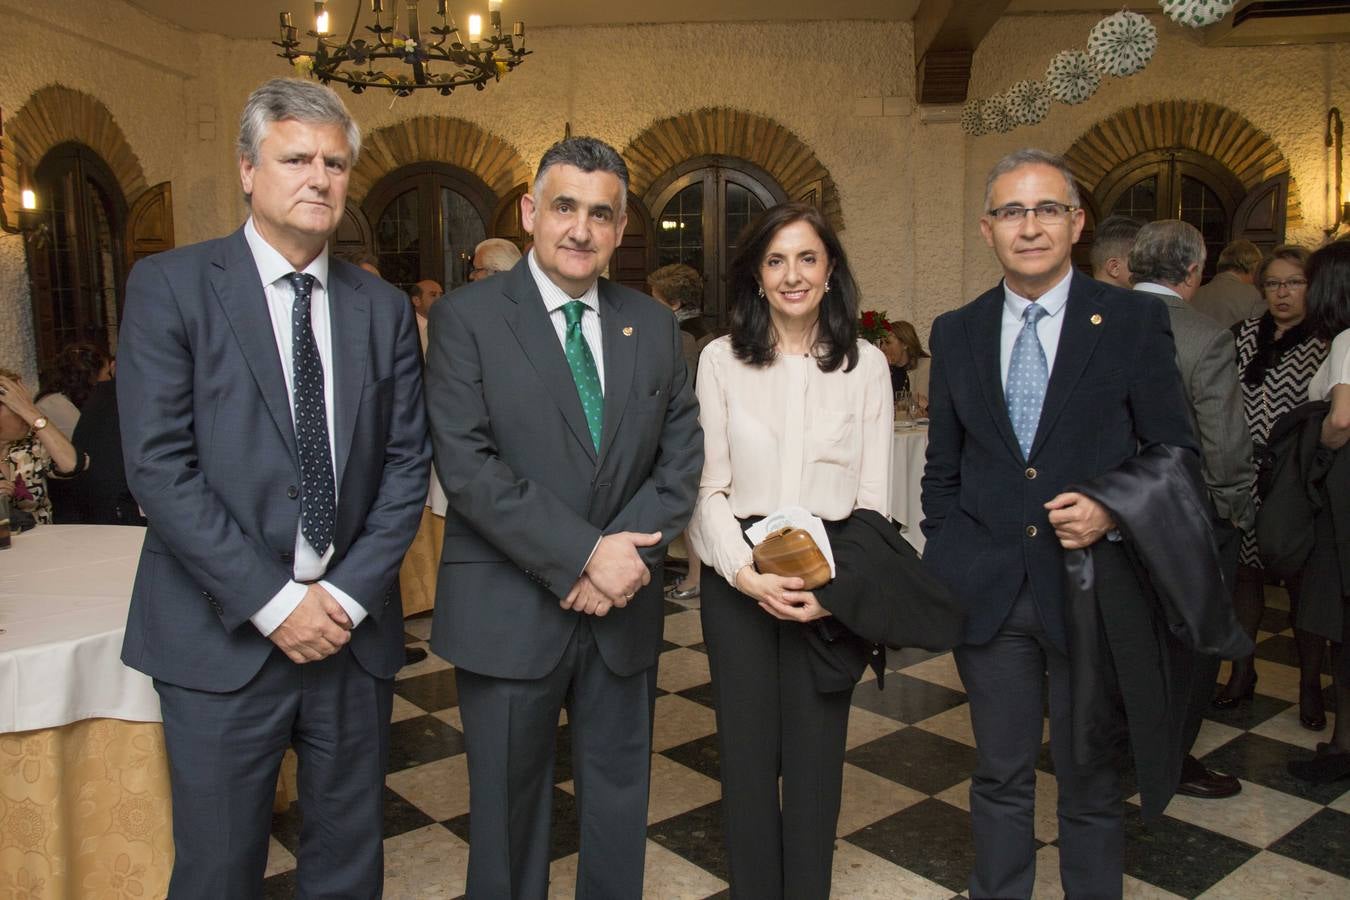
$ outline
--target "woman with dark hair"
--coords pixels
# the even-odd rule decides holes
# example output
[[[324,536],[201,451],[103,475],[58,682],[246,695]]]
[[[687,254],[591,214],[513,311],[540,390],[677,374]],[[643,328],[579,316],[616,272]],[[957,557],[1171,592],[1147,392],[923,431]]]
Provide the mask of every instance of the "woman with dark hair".
[[[1309,382],[1327,355],[1327,343],[1315,335],[1306,321],[1307,267],[1308,251],[1295,245],[1276,247],[1257,268],[1256,283],[1267,300],[1268,311],[1233,325],[1237,346],[1237,364],[1245,414],[1254,446],[1264,447],[1276,420],[1305,401]],[[1264,610],[1265,573],[1261,564],[1254,528],[1243,533],[1239,571],[1234,594],[1235,614],[1249,637],[1255,639]],[[1325,639],[1294,627],[1300,670],[1300,722],[1309,730],[1321,730],[1326,724],[1320,678]],[[1257,678],[1253,657],[1234,661],[1229,681],[1212,702],[1217,709],[1231,708],[1252,699]],[[1297,621],[1301,584],[1297,579],[1286,581],[1293,620]]]
[[[1333,653],[1334,692],[1337,714],[1330,742],[1319,743],[1314,758],[1289,762],[1288,767],[1293,776],[1323,784],[1350,777],[1350,657],[1344,649],[1350,640],[1350,614],[1345,605],[1350,588],[1340,574],[1350,569],[1343,543],[1331,547],[1315,546],[1306,568],[1299,620],[1295,623],[1321,639],[1340,643],[1340,653]],[[1309,260],[1308,325],[1317,338],[1330,342],[1330,352],[1309,383],[1308,400],[1331,403],[1321,427],[1321,443],[1339,456],[1350,439],[1350,243],[1339,241],[1319,249]],[[1325,501],[1344,510],[1350,499],[1340,492],[1327,490]]]
[[[57,429],[68,438],[72,437],[82,411],[96,384],[110,380],[112,376],[112,361],[108,353],[93,343],[77,342],[65,346],[57,355],[50,367],[40,378],[40,389],[35,399],[37,405]]]
[[[890,367],[893,392],[908,391],[917,399],[921,408],[926,411],[931,355],[924,350],[914,325],[906,321],[889,322],[889,327],[879,343]]]
[[[861,507],[887,514],[893,401],[885,356],[857,335],[858,289],[837,236],[818,209],[795,202],[769,208],[745,230],[730,271],[731,333],[708,344],[701,355],[697,385],[705,443],[705,464],[690,532],[704,566],[701,613],[716,709],[731,893],[734,898],[828,897],[851,689],[821,691],[813,681],[808,633],[827,612],[801,580],[756,571],[745,529],[760,518],[790,506],[801,507],[830,523],[845,520]]]

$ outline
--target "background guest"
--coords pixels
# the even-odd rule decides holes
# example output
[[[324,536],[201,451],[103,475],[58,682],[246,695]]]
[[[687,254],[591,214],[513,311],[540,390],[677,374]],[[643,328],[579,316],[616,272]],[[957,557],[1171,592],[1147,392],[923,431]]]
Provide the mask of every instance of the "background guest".
[[[522,252],[511,241],[500,238],[489,238],[476,245],[472,261],[472,269],[469,275],[469,281],[477,281],[511,270],[522,258]]]
[[[695,547],[715,572],[705,573],[701,612],[715,701],[731,894],[733,898],[828,897],[851,691],[818,691],[809,664],[808,622],[829,615],[800,579],[756,572],[744,527],[786,505],[799,505],[825,520],[844,520],[861,507],[888,514],[892,405],[884,355],[857,337],[858,290],[840,242],[819,210],[803,203],[773,206],[747,228],[729,272],[732,333],[709,344],[701,357],[697,388],[705,439],[705,461],[692,528]]]
[[[1245,418],[1255,447],[1265,446],[1275,420],[1305,401],[1310,381],[1327,355],[1328,345],[1305,325],[1308,251],[1298,246],[1281,246],[1261,262],[1256,275],[1268,305],[1268,311],[1234,325]],[[1255,638],[1263,614],[1265,577],[1253,528],[1243,534],[1238,578],[1234,598],[1236,616],[1249,637]],[[1300,671],[1300,722],[1314,731],[1326,725],[1320,682],[1320,675],[1325,639],[1294,626]],[[1213,701],[1216,708],[1229,708],[1252,698],[1257,677],[1253,657],[1234,662],[1229,680]],[[1297,580],[1287,582],[1292,619],[1297,623],[1300,585]]]
[[[48,370],[41,375],[35,403],[55,428],[68,438],[72,436],[83,406],[97,383],[111,380],[113,366],[111,358],[101,347],[87,342],[77,342],[66,346],[60,351]]]
[[[378,265],[378,260],[374,255],[363,249],[334,254],[338,257],[360,268],[377,277],[382,277]]]
[[[1314,547],[1304,581],[1298,625],[1322,638],[1340,642],[1341,652],[1333,654],[1334,693],[1337,715],[1330,742],[1318,743],[1316,755],[1310,760],[1290,761],[1288,770],[1298,778],[1324,783],[1350,777],[1350,654],[1343,652],[1350,635],[1350,617],[1346,608],[1347,586],[1340,573],[1347,571],[1347,545],[1339,543],[1332,547]],[[1308,271],[1310,282],[1307,299],[1309,329],[1319,339],[1330,342],[1330,353],[1310,382],[1308,400],[1328,400],[1331,406],[1322,424],[1321,443],[1342,455],[1350,436],[1350,243],[1339,241],[1317,250],[1309,260]],[[1350,506],[1350,496],[1329,491],[1325,499],[1333,506],[1332,517]]]
[[[924,350],[915,327],[909,322],[901,320],[889,323],[889,328],[883,335],[879,345],[889,366],[893,393],[903,390],[909,391],[917,400],[921,409],[926,411],[928,400],[929,369],[931,361],[930,354]]]
[[[427,317],[431,307],[444,293],[442,286],[437,282],[431,279],[424,279],[413,284],[409,290],[409,298],[416,314],[416,322],[418,327],[420,344],[424,355],[426,351],[428,339],[427,334]]]
[[[1121,215],[1112,215],[1101,221],[1096,227],[1090,256],[1093,279],[1129,289],[1132,285],[1128,259],[1138,233],[1144,224],[1141,220]]]
[[[37,524],[51,524],[53,520],[52,503],[48,493],[48,477],[69,476],[84,466],[76,464],[80,458],[70,440],[53,426],[33,401],[20,376],[11,370],[0,368],[0,492],[8,497],[12,508],[32,514]]]
[[[1192,304],[1196,309],[1209,316],[1225,328],[1249,318],[1259,317],[1266,311],[1267,299],[1260,287],[1259,269],[1263,259],[1262,251],[1250,241],[1239,239],[1225,246],[1217,260],[1215,276],[1198,290]]]
[[[60,508],[61,499],[55,500],[56,521],[111,525],[145,525],[145,521],[127,483],[122,445],[115,380],[98,382],[84,405],[71,440],[80,452],[88,457],[88,469],[69,480],[70,512]],[[56,480],[52,486],[64,485],[64,480]]]

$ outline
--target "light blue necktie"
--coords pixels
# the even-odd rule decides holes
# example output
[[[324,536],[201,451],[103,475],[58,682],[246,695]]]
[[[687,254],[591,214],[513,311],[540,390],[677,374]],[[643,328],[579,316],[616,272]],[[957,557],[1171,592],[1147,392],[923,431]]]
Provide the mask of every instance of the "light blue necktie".
[[[1005,398],[1013,429],[1025,459],[1029,457],[1038,426],[1049,377],[1047,358],[1036,331],[1037,324],[1048,312],[1033,302],[1023,312],[1024,323],[1016,338],[1012,351],[1005,390]]]

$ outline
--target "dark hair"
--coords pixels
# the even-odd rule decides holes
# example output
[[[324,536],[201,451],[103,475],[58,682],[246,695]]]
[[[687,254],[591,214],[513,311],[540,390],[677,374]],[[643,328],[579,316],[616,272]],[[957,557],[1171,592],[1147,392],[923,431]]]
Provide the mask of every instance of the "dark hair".
[[[620,206],[619,214],[623,212],[626,202],[629,183],[629,171],[623,159],[614,148],[597,138],[581,136],[566,138],[552,145],[544,154],[540,161],[533,184],[533,192],[537,198],[545,175],[549,169],[556,165],[570,165],[586,173],[600,171],[615,175],[621,181]]]
[[[1254,278],[1254,285],[1264,294],[1263,284],[1267,270],[1272,263],[1278,260],[1282,260],[1296,265],[1303,270],[1306,277],[1310,256],[1309,251],[1303,247],[1296,245],[1281,245],[1272,249],[1269,254],[1265,256],[1257,266]]]
[[[1128,257],[1139,231],[1144,227],[1144,222],[1136,218],[1117,214],[1109,216],[1098,223],[1094,231],[1093,242],[1090,253],[1092,266],[1094,271],[1102,268],[1110,258],[1117,258],[1128,263]]]
[[[1306,269],[1309,285],[1306,297],[1306,317],[1313,335],[1329,341],[1350,327],[1350,243],[1339,241],[1324,246],[1311,255]]]
[[[837,235],[819,210],[808,203],[792,202],[776,205],[764,211],[743,230],[737,241],[738,251],[732,261],[728,277],[730,298],[731,342],[735,357],[752,366],[768,366],[776,358],[775,341],[768,302],[760,297],[757,273],[773,239],[782,228],[802,220],[812,227],[824,245],[833,268],[819,309],[814,353],[821,371],[830,372],[844,365],[844,371],[851,371],[858,362],[857,325],[859,290]]]
[[[680,262],[659,267],[647,276],[647,285],[651,291],[659,291],[666,301],[678,303],[680,307],[697,311],[702,309],[704,294],[704,285],[702,275],[691,267]]]
[[[82,408],[92,391],[100,372],[110,361],[110,356],[99,346],[86,342],[76,342],[65,346],[39,378],[41,389],[35,400],[57,393],[64,394],[76,408]]]
[[[369,265],[378,269],[378,259],[371,253],[364,249],[355,249],[342,251],[335,254],[338,258],[359,267]]]

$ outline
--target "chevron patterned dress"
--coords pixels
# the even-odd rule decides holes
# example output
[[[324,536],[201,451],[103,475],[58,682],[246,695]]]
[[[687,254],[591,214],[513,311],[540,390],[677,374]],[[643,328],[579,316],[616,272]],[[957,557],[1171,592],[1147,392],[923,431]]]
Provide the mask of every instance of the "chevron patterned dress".
[[[1262,322],[1270,318],[1268,314],[1247,319],[1232,327],[1236,337],[1237,367],[1242,392],[1244,411],[1253,442],[1258,445],[1265,445],[1275,422],[1285,413],[1306,402],[1308,385],[1328,353],[1329,344],[1321,339],[1306,335],[1294,341],[1274,340],[1274,359],[1268,364],[1260,381],[1254,384],[1244,377],[1248,367],[1263,349],[1262,332],[1269,334],[1272,330],[1270,322],[1262,329]],[[1242,565],[1261,568],[1254,530],[1244,532],[1240,560]],[[1259,496],[1254,500],[1259,506]]]

